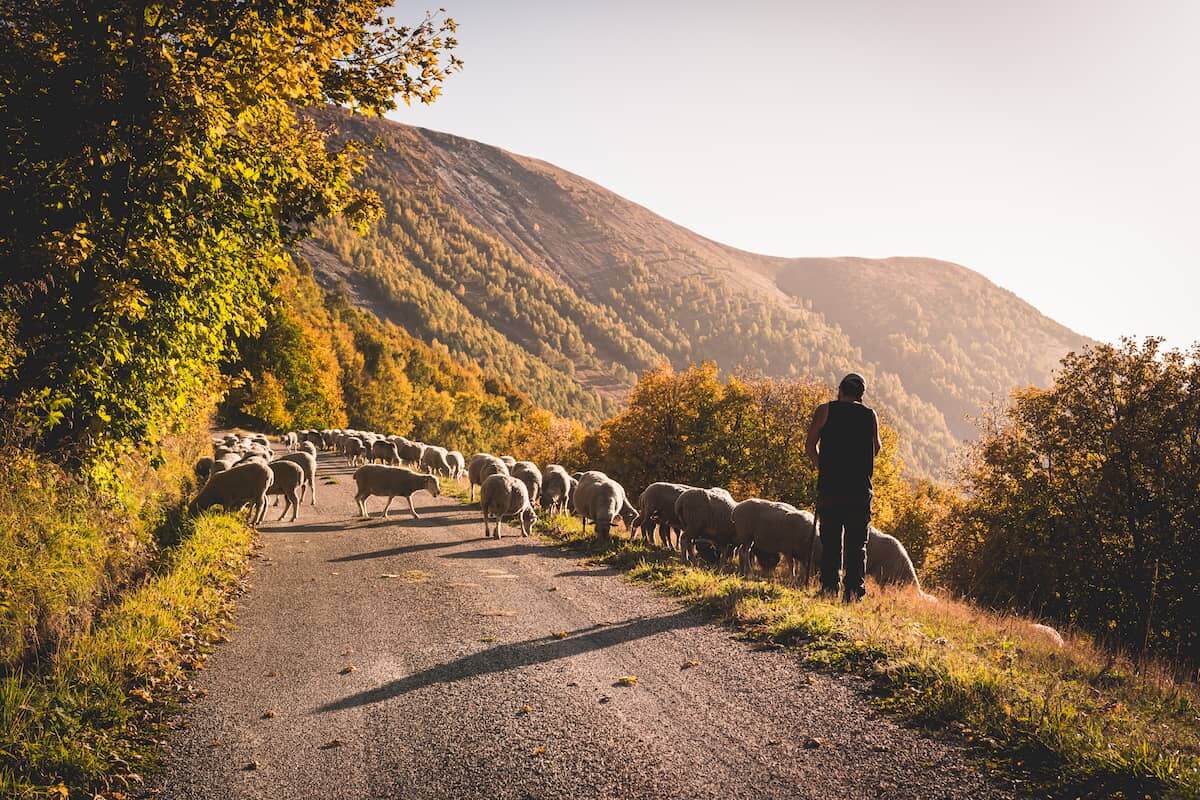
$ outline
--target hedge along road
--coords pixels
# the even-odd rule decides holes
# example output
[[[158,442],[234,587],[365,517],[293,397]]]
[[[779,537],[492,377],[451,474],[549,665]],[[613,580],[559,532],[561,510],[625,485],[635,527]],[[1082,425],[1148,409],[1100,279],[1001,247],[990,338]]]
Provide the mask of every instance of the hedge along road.
[[[317,506],[303,505],[299,521],[265,524],[260,551],[229,642],[218,648],[194,682],[204,695],[191,705],[169,742],[166,768],[156,789],[169,798],[959,798],[1007,798],[1017,794],[1000,774],[989,774],[977,753],[898,725],[871,709],[856,680],[807,671],[788,653],[757,650],[695,610],[580,562],[580,555],[505,531],[504,540],[483,540],[480,513],[447,497],[415,496],[420,520],[393,506],[389,520],[379,518],[383,500],[369,499],[370,520],[355,519],[353,471],[340,456],[320,455]]]

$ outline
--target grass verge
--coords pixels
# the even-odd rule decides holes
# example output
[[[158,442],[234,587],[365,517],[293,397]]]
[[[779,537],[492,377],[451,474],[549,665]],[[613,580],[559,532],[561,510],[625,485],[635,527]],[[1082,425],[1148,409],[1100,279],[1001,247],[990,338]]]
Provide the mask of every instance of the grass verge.
[[[253,546],[253,532],[237,516],[211,513],[194,520],[182,519],[171,522],[178,543],[167,549],[138,586],[129,589],[107,606],[89,628],[63,641],[49,658],[33,666],[18,667],[0,675],[0,797],[115,797],[138,789],[145,771],[154,767],[157,745],[167,719],[188,690],[188,669],[200,666],[211,643],[219,637],[231,611],[232,597]]]
[[[873,683],[875,704],[908,721],[932,730],[954,730],[972,744],[983,747],[1038,783],[1037,796],[1137,798],[1194,798],[1200,795],[1200,691],[1175,681],[1167,670],[1135,670],[1133,663],[1098,648],[1089,637],[1067,634],[1065,647],[1058,647],[1032,628],[1029,620],[944,598],[932,603],[911,592],[874,591],[860,604],[847,606],[821,599],[806,587],[683,565],[672,552],[619,538],[603,542],[582,533],[577,518],[561,515],[540,519],[536,531],[559,543],[586,551],[598,561],[625,571],[630,578],[705,609],[756,638],[792,647],[806,663],[827,670],[864,676]],[[466,494],[457,483],[442,492],[465,502]]]

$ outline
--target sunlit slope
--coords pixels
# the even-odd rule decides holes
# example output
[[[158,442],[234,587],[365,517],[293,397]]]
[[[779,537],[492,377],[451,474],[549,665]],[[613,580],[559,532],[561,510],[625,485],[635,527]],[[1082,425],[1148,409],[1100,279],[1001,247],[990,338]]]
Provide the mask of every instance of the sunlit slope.
[[[1051,364],[1083,340],[1035,311],[1032,307],[965,268],[925,259],[777,259],[740,251],[703,238],[591,182],[551,165],[447,134],[329,111],[318,119],[381,145],[363,179],[383,199],[385,219],[364,237],[335,222],[323,226],[305,249],[323,280],[352,282],[360,301],[429,342],[435,339],[558,412],[593,419],[614,407],[636,373],[664,360],[677,366],[712,359],[724,369],[771,375],[812,375],[831,381],[852,368],[868,375],[873,399],[902,434],[906,458],[927,474],[942,469],[958,439],[970,431],[964,417],[1016,385],[1045,382]]]

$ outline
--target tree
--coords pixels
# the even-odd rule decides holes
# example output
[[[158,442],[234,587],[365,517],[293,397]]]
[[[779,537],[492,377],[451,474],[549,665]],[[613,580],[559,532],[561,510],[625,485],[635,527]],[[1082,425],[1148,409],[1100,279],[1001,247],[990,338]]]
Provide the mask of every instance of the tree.
[[[165,0],[161,2],[29,0],[5,4],[0,21],[0,216],[0,335],[0,396],[22,435],[44,448],[64,448],[68,455],[97,454],[146,439],[189,404],[219,359],[229,353],[230,337],[250,335],[262,326],[263,294],[289,248],[317,219],[339,212],[360,225],[374,216],[378,201],[350,184],[364,160],[354,141],[335,141],[304,112],[331,102],[373,115],[394,107],[396,100],[432,102],[447,74],[457,69],[453,19],[437,16],[400,28],[369,0]]]

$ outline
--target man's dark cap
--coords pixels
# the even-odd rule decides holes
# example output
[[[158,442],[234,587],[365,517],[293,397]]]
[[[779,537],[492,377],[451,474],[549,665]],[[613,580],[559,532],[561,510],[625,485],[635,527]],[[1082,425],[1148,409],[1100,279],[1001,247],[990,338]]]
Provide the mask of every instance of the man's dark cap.
[[[857,373],[849,373],[840,382],[839,389],[849,395],[861,397],[865,392],[865,379]]]

